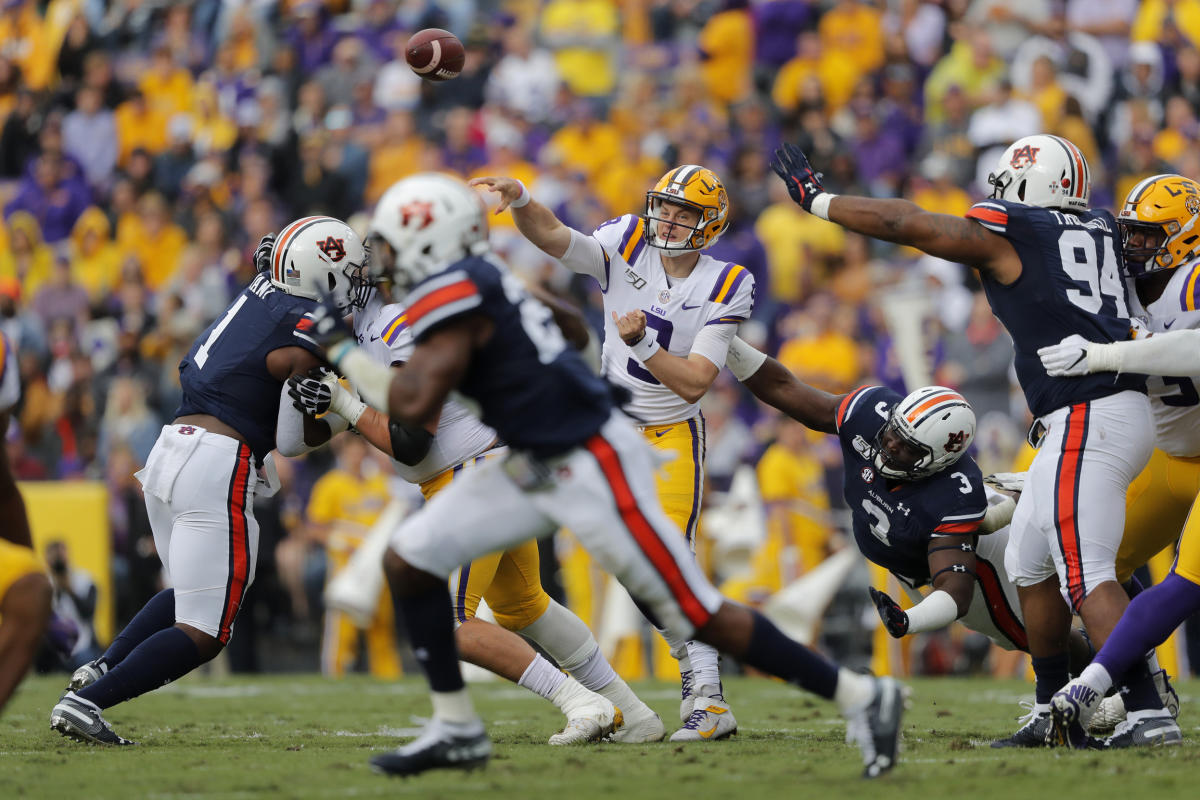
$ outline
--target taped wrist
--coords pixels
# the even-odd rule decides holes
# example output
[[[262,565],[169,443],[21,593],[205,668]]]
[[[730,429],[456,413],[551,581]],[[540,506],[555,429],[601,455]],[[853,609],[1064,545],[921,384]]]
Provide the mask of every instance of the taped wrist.
[[[822,192],[812,199],[810,209],[810,213],[822,219],[829,220],[829,208],[831,201],[838,195],[828,192]]]
[[[348,391],[338,382],[331,385],[332,394],[330,410],[344,418],[350,426],[355,426],[367,408],[367,403],[352,393]]]
[[[1087,346],[1088,371],[1092,373],[1101,372],[1113,372],[1120,373],[1122,369],[1120,349],[1112,344],[1092,343]]]
[[[766,360],[767,355],[735,336],[730,343],[726,358],[726,365],[739,382],[744,382],[755,374]]]
[[[935,590],[918,604],[907,611],[909,621],[908,634],[938,629],[949,624],[958,618],[958,611],[957,604],[950,594],[942,590]]]

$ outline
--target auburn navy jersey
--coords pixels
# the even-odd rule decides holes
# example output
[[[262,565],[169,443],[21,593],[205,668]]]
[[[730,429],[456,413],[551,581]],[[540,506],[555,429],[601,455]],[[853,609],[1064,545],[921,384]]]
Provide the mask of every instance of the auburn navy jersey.
[[[917,586],[929,581],[927,552],[931,538],[942,536],[975,533],[986,512],[987,504],[981,471],[972,459],[965,455],[948,468],[923,480],[909,482],[890,480],[877,473],[874,466],[875,441],[893,406],[903,399],[901,395],[885,387],[869,386],[857,389],[846,397],[838,408],[836,422],[844,460],[844,496],[852,514],[852,528],[857,545],[864,556]]]
[[[217,418],[242,434],[260,462],[275,446],[276,428],[282,383],[271,375],[266,366],[266,354],[281,347],[298,346],[320,354],[320,348],[305,332],[313,323],[308,313],[317,305],[315,301],[293,296],[277,289],[264,273],[257,276],[237,297],[224,313],[199,336],[179,366],[183,397],[175,416],[206,414]]]
[[[577,352],[568,347],[548,308],[529,295],[502,263],[487,258],[473,257],[458,262],[419,284],[406,299],[408,322],[417,345],[440,326],[465,314],[484,314],[494,325],[489,342],[474,354],[458,391],[478,403],[481,417],[509,445],[543,458],[566,452],[597,432],[611,414],[614,404],[611,386],[591,372]]]
[[[1103,373],[1081,377],[1051,378],[1046,373],[1036,352],[1039,348],[1056,343],[1076,333],[1091,341],[1112,342],[1130,338],[1131,327],[1126,285],[1121,276],[1121,247],[1115,219],[1108,211],[1094,210],[1073,214],[1000,200],[988,200],[974,205],[966,216],[1008,239],[1020,257],[1023,274],[1008,287],[983,276],[983,286],[993,310],[1014,339],[1016,373],[1031,412],[1039,417],[1061,407],[1107,396],[1127,389],[1145,391],[1144,375]]]

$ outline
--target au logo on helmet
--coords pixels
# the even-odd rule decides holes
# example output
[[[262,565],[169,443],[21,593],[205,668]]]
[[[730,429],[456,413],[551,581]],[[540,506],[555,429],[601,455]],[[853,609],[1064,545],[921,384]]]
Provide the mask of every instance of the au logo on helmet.
[[[949,433],[947,441],[944,446],[944,451],[954,453],[962,451],[965,445],[966,435],[966,431],[959,431]]]
[[[332,262],[337,263],[346,257],[346,250],[343,238],[335,238],[331,235],[324,240],[317,244],[318,247]]]
[[[1013,169],[1019,169],[1037,163],[1037,154],[1041,148],[1025,145],[1014,152],[1009,163]]]
[[[402,227],[408,228],[411,222],[415,222],[415,230],[422,230],[433,223],[433,202],[414,200],[400,207],[401,223]]]

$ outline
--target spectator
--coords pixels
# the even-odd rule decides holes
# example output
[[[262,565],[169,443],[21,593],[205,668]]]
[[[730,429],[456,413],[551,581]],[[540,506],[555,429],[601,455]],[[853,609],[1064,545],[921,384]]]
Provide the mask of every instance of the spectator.
[[[67,672],[99,657],[102,651],[95,634],[94,619],[98,598],[98,589],[92,576],[87,572],[70,564],[68,547],[65,541],[56,538],[47,544],[44,553],[54,591],[53,608],[55,613],[75,623],[79,636],[64,667]]]
[[[63,144],[66,151],[81,163],[88,184],[95,190],[103,189],[109,181],[116,165],[118,152],[117,131],[114,114],[103,106],[101,93],[98,89],[86,86],[76,91],[76,109],[65,116],[63,123]]]
[[[805,298],[816,284],[824,260],[843,249],[845,238],[844,230],[838,226],[801,211],[790,199],[785,186],[776,180],[769,184],[772,202],[759,216],[755,224],[755,232],[767,251],[770,277],[769,294],[783,303],[795,304]]]
[[[979,418],[993,412],[1008,415],[1010,406],[1011,384],[1009,373],[1014,354],[1011,339],[991,311],[983,292],[976,292],[971,299],[969,318],[963,332],[952,331],[945,339],[945,358],[935,377],[937,383],[954,388],[968,397]]]
[[[136,215],[129,224],[119,228],[120,234],[118,243],[124,255],[135,257],[139,262],[147,287],[153,291],[163,286],[178,267],[180,257],[187,242],[186,234],[180,227],[170,220],[168,207],[163,197],[156,192],[148,192],[138,201]]]
[[[772,100],[782,112],[797,112],[810,102],[805,85],[815,85],[819,91],[815,99],[818,107],[830,111],[836,111],[848,100],[861,74],[859,68],[848,54],[840,50],[825,50],[817,33],[805,32],[798,37],[795,56],[782,67],[775,79],[772,91]]]
[[[986,177],[993,171],[998,158],[1009,144],[1017,139],[1041,132],[1043,127],[1041,115],[1036,106],[1015,96],[1012,85],[1006,79],[999,84],[991,100],[972,114],[967,135],[978,153],[975,186],[982,188],[987,186]]]
[[[71,259],[64,253],[56,257],[50,277],[38,290],[32,301],[32,308],[49,328],[58,320],[68,320],[76,330],[81,329],[86,321],[89,302],[87,291],[75,278]]]
[[[502,44],[504,53],[489,75],[486,93],[489,103],[535,123],[545,121],[561,83],[556,62],[550,50],[534,46],[530,31],[514,23],[503,32]]]
[[[45,282],[49,280],[53,267],[53,250],[43,242],[41,228],[36,218],[28,211],[17,211],[7,218],[8,234],[8,247],[0,253],[0,278],[17,281],[20,295],[30,300]]]
[[[144,95],[139,91],[134,91],[116,110],[115,115],[118,143],[118,166],[126,166],[130,156],[136,149],[143,149],[152,154],[159,154],[166,147],[166,118],[148,104]]]
[[[1194,47],[1200,47],[1200,0],[1141,0],[1132,28],[1129,32],[1129,39],[1135,43],[1159,42],[1173,46],[1189,43]]]
[[[969,28],[955,42],[948,53],[936,63],[925,84],[925,117],[928,123],[937,124],[945,120],[944,99],[954,86],[963,93],[968,107],[973,109],[987,102],[1004,79],[1007,71],[1006,63],[995,53],[989,33],[982,28]]]
[[[1033,34],[1056,32],[1061,29],[1061,20],[1056,20],[1051,0],[971,0],[963,22],[976,29],[988,28],[996,53],[1003,59],[1010,60],[1019,46]]]
[[[549,0],[540,11],[540,27],[543,41],[554,51],[559,73],[571,93],[578,96],[592,98],[610,95],[615,85],[616,75],[613,62],[613,52],[617,42],[619,20],[616,5],[612,0]]]
[[[110,383],[100,428],[100,453],[111,453],[120,445],[129,448],[138,464],[145,464],[162,426],[162,420],[145,404],[146,388],[134,377],[117,377]]]
[[[857,345],[854,338],[852,320],[830,295],[821,293],[811,297],[803,310],[791,312],[781,323],[780,328],[786,340],[779,349],[778,360],[806,383],[831,393],[844,393],[853,388],[863,372]]]
[[[377,73],[373,87],[374,104],[387,111],[403,110],[410,111],[416,108],[419,103],[422,81],[410,68],[405,57],[405,50],[408,38],[407,31],[397,31],[390,37],[393,59],[387,62]]]
[[[341,218],[347,217],[352,209],[348,181],[331,167],[325,157],[325,149],[328,139],[326,134],[310,133],[301,139],[299,151],[299,162],[284,196],[291,219],[313,214],[325,214]]]
[[[1068,30],[1081,32],[1098,38],[1106,53],[1113,68],[1119,70],[1125,66],[1130,42],[1129,33],[1139,7],[1139,0],[1066,0],[1066,22]]]
[[[748,0],[721,0],[719,10],[706,22],[697,39],[701,59],[700,70],[709,96],[726,106],[746,99],[752,88],[752,71],[754,55],[754,27]]]
[[[77,221],[72,231],[70,252],[73,273],[86,292],[91,303],[98,304],[114,287],[118,278],[120,253],[111,238],[109,221],[100,209],[94,206],[87,209]]]

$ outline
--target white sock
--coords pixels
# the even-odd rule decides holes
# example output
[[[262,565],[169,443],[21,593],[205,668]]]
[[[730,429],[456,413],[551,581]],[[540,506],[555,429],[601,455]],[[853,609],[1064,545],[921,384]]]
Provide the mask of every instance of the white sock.
[[[843,667],[838,669],[838,679],[833,698],[844,714],[862,708],[870,702],[874,695],[874,678],[870,676],[861,674]]]
[[[102,712],[102,709],[92,701],[78,695],[73,690],[67,693],[66,697],[91,708],[98,712]]]
[[[681,661],[688,656],[688,644],[687,640],[664,629],[657,629],[659,633],[667,643],[670,649],[670,653],[672,657]]]
[[[594,707],[598,698],[596,694],[586,689],[569,676],[563,675],[563,680],[557,689],[548,699],[556,705],[569,720],[579,715],[580,709],[590,706]]]
[[[1034,715],[1037,716],[1051,712],[1051,707],[1049,703],[1042,703],[1040,704],[1035,702],[1032,709]]]
[[[551,699],[568,676],[556,668],[538,653],[534,658],[517,683],[546,699]]]
[[[1107,693],[1113,684],[1112,678],[1103,666],[1093,661],[1080,674],[1079,679],[1087,685],[1102,695]]]
[[[451,723],[462,724],[480,722],[466,688],[451,692],[431,692],[434,717]]]
[[[688,641],[686,645],[688,657],[692,671],[693,684],[697,695],[723,700],[718,662],[719,654],[715,648],[708,644],[696,641]]]

